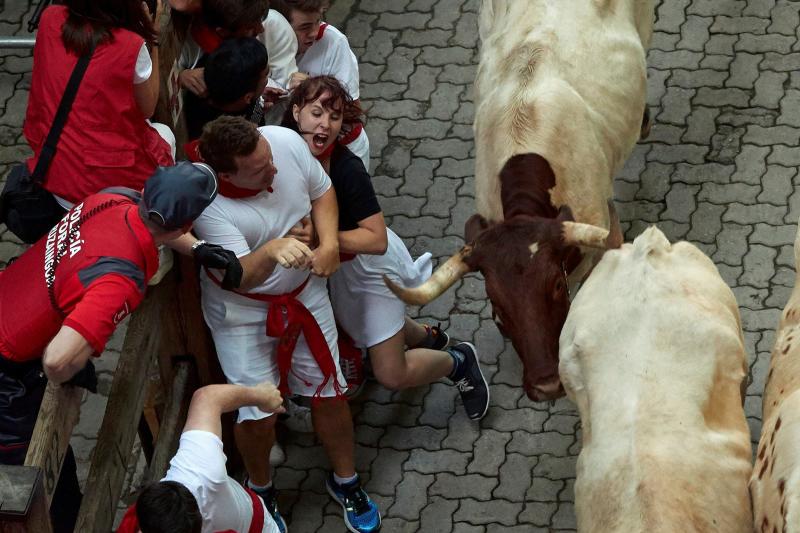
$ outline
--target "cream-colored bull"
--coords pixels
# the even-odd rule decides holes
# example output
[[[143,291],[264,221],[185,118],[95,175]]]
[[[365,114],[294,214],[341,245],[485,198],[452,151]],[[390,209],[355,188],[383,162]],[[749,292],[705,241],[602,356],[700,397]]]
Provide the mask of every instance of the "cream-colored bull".
[[[574,499],[580,533],[751,533],[752,523],[747,483],[751,472],[749,431],[741,404],[740,385],[745,376],[746,362],[737,303],[730,289],[726,286],[713,263],[696,247],[684,241],[671,245],[662,232],[652,226],[631,243],[605,254],[575,298],[560,338],[560,375],[568,395],[579,407],[583,430],[583,447],[578,460]]]
[[[757,450],[756,461],[750,483],[753,505],[755,530],[761,532],[800,533],[800,279],[796,273],[795,287],[783,313],[771,357],[769,373],[763,397],[762,432]],[[795,260],[796,270],[800,269],[800,232],[795,241]]]

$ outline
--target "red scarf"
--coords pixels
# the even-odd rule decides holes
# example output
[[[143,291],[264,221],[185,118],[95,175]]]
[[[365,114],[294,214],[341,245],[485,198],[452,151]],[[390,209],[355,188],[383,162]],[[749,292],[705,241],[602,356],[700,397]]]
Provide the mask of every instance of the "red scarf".
[[[195,17],[192,22],[191,33],[193,39],[207,55],[217,49],[223,41],[223,40],[214,30],[199,19],[199,17]]]
[[[247,533],[261,533],[263,529],[265,517],[263,504],[261,498],[252,490],[248,487],[244,487],[251,499],[253,514],[249,528]],[[139,529],[138,518],[136,512],[136,505],[134,502],[127,510],[116,533],[136,533]],[[230,529],[221,531],[215,533],[238,533],[234,530]]]
[[[263,191],[255,190],[238,187],[227,181],[218,179],[219,193],[226,197],[236,199],[252,197]],[[203,162],[199,149],[199,139],[184,144],[184,150],[189,161],[196,162]],[[274,192],[272,187],[268,187],[266,190],[271,193]]]
[[[321,23],[316,37],[316,41],[318,41],[323,37],[326,27],[327,29],[328,24],[326,23]]]
[[[291,359],[301,332],[304,336],[313,356],[323,375],[323,379],[314,394],[312,401],[317,401],[328,382],[332,381],[337,398],[343,398],[343,390],[338,381],[335,363],[324,335],[312,313],[296,298],[305,288],[310,278],[310,276],[299,286],[287,294],[273,295],[232,291],[247,298],[268,303],[268,311],[266,323],[266,336],[279,338],[277,360],[280,377],[279,389],[284,398],[291,393],[288,384],[288,374],[291,368]],[[206,274],[216,285],[221,286],[221,282],[206,268]],[[307,381],[306,386],[312,386]]]
[[[219,194],[229,198],[237,199],[253,197],[264,191],[262,190],[256,190],[243,188],[235,186],[231,182],[220,179],[218,180],[219,186]],[[265,189],[270,193],[274,192],[272,186]]]

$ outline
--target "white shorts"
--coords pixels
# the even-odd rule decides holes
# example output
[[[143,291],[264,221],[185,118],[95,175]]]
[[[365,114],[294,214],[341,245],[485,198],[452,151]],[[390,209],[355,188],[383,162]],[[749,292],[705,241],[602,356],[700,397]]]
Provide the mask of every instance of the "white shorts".
[[[229,384],[254,385],[268,381],[278,386],[280,379],[277,361],[277,351],[278,338],[266,336],[266,321],[268,304],[255,301],[232,293],[223,301],[207,301],[204,293],[203,309],[205,318],[213,336],[220,364]],[[316,319],[327,341],[336,369],[336,377],[342,391],[346,389],[346,382],[339,367],[336,327],[324,280],[312,275],[307,286],[297,297],[308,309]],[[288,385],[292,393],[302,396],[314,396],[324,377],[309,348],[304,335],[300,335],[292,357],[292,366],[288,376]],[[262,419],[272,415],[253,406],[239,408],[237,422]],[[331,378],[321,392],[322,397],[336,397],[336,389]]]
[[[355,155],[361,159],[368,173],[370,172],[370,149],[369,140],[365,129],[362,129],[358,137],[345,146]]]
[[[389,290],[382,279],[385,274],[393,281],[404,286],[417,286],[429,278],[432,271],[431,254],[427,252],[415,261],[411,257],[402,240],[392,231],[387,228],[388,247],[385,255],[374,255],[360,254],[353,260],[342,263],[340,268],[329,280],[330,293],[336,319],[342,327],[353,339],[358,348],[369,348],[392,337],[403,328],[406,311],[406,305]]]

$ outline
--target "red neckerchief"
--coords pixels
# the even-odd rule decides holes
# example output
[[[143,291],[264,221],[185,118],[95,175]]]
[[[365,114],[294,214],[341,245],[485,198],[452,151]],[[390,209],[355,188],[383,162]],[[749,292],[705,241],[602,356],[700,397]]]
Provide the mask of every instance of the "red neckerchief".
[[[321,23],[316,37],[316,41],[318,41],[323,37],[326,27],[327,29],[328,24],[326,23]]]
[[[343,390],[337,379],[336,366],[325,337],[318,323],[310,311],[296,297],[307,287],[310,275],[302,284],[289,293],[276,295],[231,291],[244,297],[267,303],[268,309],[266,324],[266,336],[278,338],[277,357],[280,380],[278,388],[284,397],[291,393],[288,384],[288,374],[291,369],[291,360],[300,334],[302,333],[319,368],[323,375],[323,379],[313,396],[312,401],[317,401],[328,382],[332,381],[337,399],[343,398]],[[205,272],[216,285],[221,286],[221,281],[206,267]],[[308,387],[311,383],[305,382]],[[296,375],[300,380],[304,379]]]
[[[206,54],[211,53],[219,47],[223,40],[214,30],[196,17],[195,18],[192,23],[191,34],[193,39]]]
[[[255,190],[238,187],[227,181],[220,179],[218,180],[219,186],[219,194],[229,198],[237,199],[253,197],[264,191],[262,190]],[[270,193],[274,192],[272,186],[265,189]]]
[[[202,162],[203,160],[200,154],[199,149],[199,139],[198,139],[185,143],[183,146],[184,151],[188,160],[192,162]]]
[[[247,533],[261,533],[263,529],[265,515],[262,501],[256,493],[248,487],[244,488],[251,499],[253,514],[249,528]],[[138,518],[136,514],[136,505],[134,502],[127,510],[116,533],[137,533],[139,530]],[[215,533],[236,533],[235,530],[230,529],[221,531]]]

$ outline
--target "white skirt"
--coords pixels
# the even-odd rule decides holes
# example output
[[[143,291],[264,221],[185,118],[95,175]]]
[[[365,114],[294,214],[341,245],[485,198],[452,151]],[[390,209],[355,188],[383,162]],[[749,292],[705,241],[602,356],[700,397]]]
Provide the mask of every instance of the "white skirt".
[[[390,291],[383,281],[384,274],[400,285],[413,287],[421,284],[431,276],[432,270],[431,254],[427,252],[414,261],[400,238],[394,232],[387,228],[388,245],[386,253],[382,255],[358,254],[355,259],[342,263],[340,268],[328,281],[335,319],[351,337],[358,348],[369,348],[390,338],[403,328],[406,311],[406,305]]]

